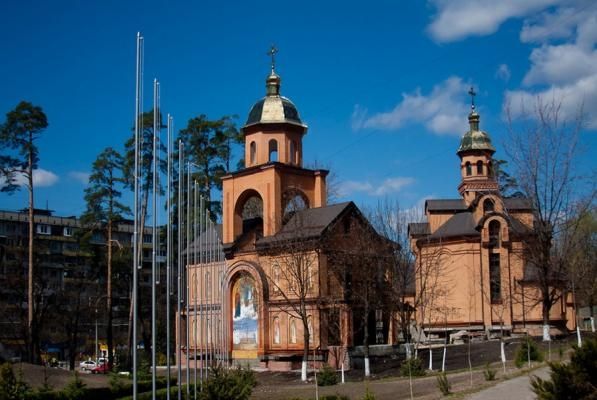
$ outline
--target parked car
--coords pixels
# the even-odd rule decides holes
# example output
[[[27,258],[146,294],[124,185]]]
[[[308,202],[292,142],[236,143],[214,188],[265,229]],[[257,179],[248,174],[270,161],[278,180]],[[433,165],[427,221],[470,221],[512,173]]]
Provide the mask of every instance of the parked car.
[[[80,366],[80,369],[84,371],[89,371],[97,367],[97,365],[95,361],[89,360],[85,360],[87,361],[82,361],[79,366]]]
[[[101,364],[92,369],[91,368],[91,373],[94,374],[104,374],[110,371],[107,363],[103,363],[105,364]]]

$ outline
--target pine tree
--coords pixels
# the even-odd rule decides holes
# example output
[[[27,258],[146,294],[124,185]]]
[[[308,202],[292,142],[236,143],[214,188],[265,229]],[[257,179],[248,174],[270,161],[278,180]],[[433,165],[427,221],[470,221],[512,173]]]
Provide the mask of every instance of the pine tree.
[[[0,192],[13,193],[19,189],[19,179],[25,178],[29,194],[29,206],[28,215],[29,225],[28,248],[28,336],[27,340],[29,361],[35,363],[39,362],[39,334],[35,315],[33,282],[34,278],[33,251],[34,243],[34,191],[33,174],[39,163],[39,152],[35,142],[48,125],[47,118],[40,106],[35,106],[28,102],[21,101],[14,110],[6,114],[6,121],[0,128],[0,179],[3,183]]]
[[[84,226],[93,231],[99,231],[103,233],[106,240],[107,250],[107,258],[106,262],[107,270],[106,306],[108,322],[107,327],[108,361],[110,368],[113,364],[112,289],[112,255],[113,243],[112,234],[115,222],[122,219],[122,215],[130,213],[130,209],[117,200],[121,197],[121,192],[118,188],[126,182],[122,176],[123,160],[122,156],[112,148],[106,148],[98,157],[93,164],[88,186],[85,192],[85,200],[88,206],[82,217],[82,222]]]

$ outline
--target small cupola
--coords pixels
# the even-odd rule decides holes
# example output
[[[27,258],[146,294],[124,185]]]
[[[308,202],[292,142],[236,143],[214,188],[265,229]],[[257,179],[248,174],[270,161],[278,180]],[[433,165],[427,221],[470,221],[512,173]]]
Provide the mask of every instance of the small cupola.
[[[479,129],[480,115],[477,113],[474,102],[474,97],[476,94],[472,87],[469,92],[472,98],[471,107],[471,111],[468,117],[469,125],[469,129],[462,137],[457,153],[461,156],[470,151],[486,151],[492,154],[496,151],[492,144],[488,133]]]
[[[245,166],[249,167],[274,162],[279,162],[298,166],[302,166],[302,137],[307,131],[307,126],[302,122],[298,110],[291,100],[280,94],[281,78],[275,71],[275,56],[277,49],[273,47],[268,53],[272,59],[271,70],[265,81],[266,95],[255,103],[250,109],[246,123],[242,128],[245,138]]]
[[[462,180],[459,186],[459,190],[468,206],[474,199],[478,193],[485,191],[496,191],[498,187],[494,175],[494,170],[492,160],[492,156],[495,152],[491,139],[488,133],[479,129],[480,116],[475,107],[474,98],[476,94],[472,87],[468,93],[471,95],[471,111],[468,116],[469,126],[469,130],[463,135],[457,153],[461,160],[460,164]]]

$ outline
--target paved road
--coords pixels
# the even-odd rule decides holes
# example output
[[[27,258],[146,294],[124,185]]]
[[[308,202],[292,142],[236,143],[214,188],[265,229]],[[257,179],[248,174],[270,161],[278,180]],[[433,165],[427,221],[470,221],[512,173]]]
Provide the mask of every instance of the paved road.
[[[467,400],[501,400],[505,399],[514,400],[535,400],[536,398],[531,389],[530,382],[530,378],[527,374],[507,381],[502,382],[492,387],[465,398]],[[534,371],[532,374],[542,378],[549,378],[549,367],[544,367]]]

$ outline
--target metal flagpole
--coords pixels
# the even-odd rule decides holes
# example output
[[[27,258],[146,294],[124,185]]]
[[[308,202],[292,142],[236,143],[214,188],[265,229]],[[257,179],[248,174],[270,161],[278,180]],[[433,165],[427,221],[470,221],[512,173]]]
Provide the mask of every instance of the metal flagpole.
[[[209,376],[209,368],[211,365],[211,350],[210,352],[211,337],[210,333],[212,321],[211,320],[211,302],[210,300],[212,288],[211,287],[211,278],[210,263],[211,261],[209,229],[210,229],[210,215],[209,210],[206,210],[206,262],[205,266],[206,272],[206,342],[206,355],[207,363],[206,376],[206,380]]]
[[[213,366],[214,358],[214,336],[213,332],[214,324],[214,288],[213,281],[214,283],[213,264],[213,243],[212,234],[213,224],[211,218],[211,213],[208,213],[208,227],[209,231],[208,235],[209,241],[209,262],[208,266],[210,272],[209,277],[209,286],[210,290],[208,294],[209,298],[208,300],[209,308],[209,319],[210,327],[209,325],[208,344],[209,352],[210,366]]]
[[[176,322],[177,342],[177,392],[178,400],[182,400],[182,393],[181,388],[182,382],[182,353],[181,349],[182,345],[182,292],[183,288],[182,271],[182,219],[183,211],[182,190],[184,174],[183,151],[183,143],[179,139],[178,153],[179,151],[178,170],[178,208],[177,212],[178,216],[177,228],[178,230],[177,234],[178,238],[177,245],[178,254],[177,263],[177,318]]]
[[[188,268],[190,259],[189,255],[190,243],[190,213],[191,209],[190,204],[190,198],[191,192],[190,183],[191,177],[190,168],[191,170],[190,162],[187,162],[187,191],[186,195],[187,199],[186,232],[186,256],[185,260],[186,278],[186,294],[185,298],[186,304],[186,360],[187,367],[186,372],[186,380],[187,386],[186,385],[187,398],[190,394],[190,381],[189,342],[189,289]]]
[[[230,357],[229,348],[229,336],[230,318],[229,307],[230,301],[229,290],[229,286],[227,278],[227,267],[226,262],[225,255],[223,252],[222,256],[223,260],[224,276],[224,293],[223,291],[224,299],[224,308],[223,312],[224,316],[223,318],[224,324],[224,339],[225,361],[227,366],[229,366],[229,355]],[[223,245],[222,247],[222,253],[223,251]]]
[[[198,243],[197,234],[197,181],[194,179],[193,194],[194,201],[193,222],[194,220],[193,227],[194,232],[193,239],[193,254],[194,262],[193,262],[195,274],[195,278],[193,281],[194,303],[193,309],[194,313],[194,358],[194,399],[198,398],[197,397],[197,329],[197,315],[198,277],[200,271],[197,260],[197,241]]]
[[[224,275],[224,271],[222,263],[221,241],[218,233],[217,237],[218,259],[219,279],[219,301],[220,305],[219,312],[219,322],[220,320],[219,329],[219,342],[220,363],[223,363],[224,359],[224,354],[223,350],[224,340],[223,336],[224,328],[223,299],[224,301],[223,295]]]
[[[153,193],[152,200],[152,222],[153,226],[152,231],[152,298],[151,335],[152,380],[152,399],[155,400],[156,384],[156,354],[155,350],[156,344],[156,268],[157,228],[157,157],[157,140],[158,120],[157,116],[158,112],[158,90],[159,85],[158,81],[154,77],[154,92],[153,121],[153,125],[152,182]]]
[[[214,222],[212,225],[213,232],[211,234],[213,242],[213,273],[214,277],[213,284],[214,291],[212,304],[213,302],[212,311],[214,320],[213,335],[213,354],[214,362],[217,366],[219,352],[218,348],[219,344],[219,323],[220,323],[218,306],[219,302],[219,293],[220,287],[219,280],[220,282],[219,275],[218,264],[216,225]]]
[[[199,253],[200,275],[199,283],[198,287],[201,288],[201,295],[199,304],[200,322],[199,326],[200,334],[200,357],[201,361],[200,368],[200,379],[201,391],[203,388],[203,378],[204,360],[203,339],[204,335],[203,326],[203,299],[205,290],[203,285],[205,272],[204,263],[205,262],[203,240],[205,239],[204,218],[204,199],[202,195],[200,197],[199,222],[199,228],[200,232],[199,243]]]
[[[214,320],[213,315],[213,270],[212,265],[213,261],[211,248],[212,244],[211,235],[211,214],[208,208],[207,213],[207,255],[208,259],[207,264],[207,269],[209,272],[209,291],[207,292],[208,316],[209,326],[207,332],[207,357],[209,361],[209,366],[213,366],[213,342],[214,338],[213,331]]]
[[[132,300],[133,306],[132,329],[132,338],[131,343],[132,349],[133,395],[133,399],[137,400],[137,321],[138,299],[138,267],[139,269],[138,238],[138,211],[139,207],[138,202],[139,180],[139,141],[141,110],[141,90],[142,82],[141,78],[142,64],[143,38],[138,31],[136,46],[136,75],[135,98],[135,146],[134,155],[135,159],[134,164],[134,218],[133,241],[133,279]]]
[[[167,374],[167,400],[170,400],[171,361],[170,358],[170,332],[171,328],[170,323],[171,306],[170,297],[172,293],[171,288],[172,281],[171,276],[171,246],[172,242],[171,205],[171,168],[172,166],[171,149],[172,117],[168,113],[167,118],[167,190],[166,195],[167,207],[167,229],[166,258],[167,256],[166,265],[166,342]]]

